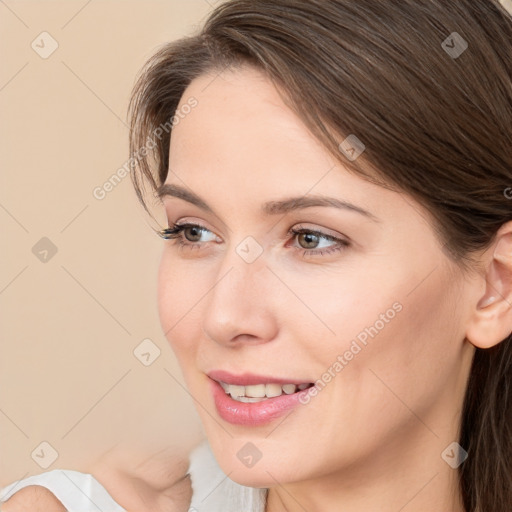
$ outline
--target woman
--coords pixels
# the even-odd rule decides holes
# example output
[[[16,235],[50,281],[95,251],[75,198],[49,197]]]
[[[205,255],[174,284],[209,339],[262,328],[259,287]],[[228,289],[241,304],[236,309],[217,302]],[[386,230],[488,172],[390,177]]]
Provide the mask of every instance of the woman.
[[[169,226],[157,232],[166,240],[159,271],[161,324],[183,370],[188,389],[196,403],[209,441],[193,452],[190,469],[193,492],[191,510],[276,512],[299,510],[505,512],[512,508],[512,398],[510,392],[512,372],[512,18],[496,0],[460,1],[239,0],[224,3],[214,11],[199,34],[164,46],[148,63],[136,84],[131,105],[131,160],[136,191],[145,205],[147,186],[164,204]]]

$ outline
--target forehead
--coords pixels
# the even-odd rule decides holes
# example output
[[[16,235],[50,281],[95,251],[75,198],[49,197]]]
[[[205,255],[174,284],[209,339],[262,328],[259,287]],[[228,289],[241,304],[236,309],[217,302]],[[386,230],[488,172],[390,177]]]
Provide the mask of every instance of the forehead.
[[[212,71],[193,80],[181,98],[178,111],[193,97],[197,100],[197,106],[172,130],[175,138],[181,135],[191,136],[190,131],[194,131],[198,137],[204,135],[208,130],[208,139],[233,138],[233,144],[238,139],[246,144],[250,136],[258,136],[257,141],[261,143],[266,139],[271,140],[278,136],[281,143],[286,139],[297,143],[318,145],[300,119],[285,103],[277,89],[264,73],[253,67],[244,66],[239,68],[220,71]]]
[[[279,181],[279,176],[293,170],[297,179],[316,180],[336,164],[328,152],[313,136],[295,113],[288,107],[271,81],[260,71],[250,66],[233,70],[216,71],[203,75],[192,81],[182,96],[178,111],[193,97],[198,104],[173,128],[170,147],[170,166],[173,170],[185,172],[190,176],[197,171],[204,177],[214,171],[217,178],[221,180],[221,175],[231,174],[270,178],[268,171],[272,171],[272,177]]]
[[[228,113],[232,114],[242,106],[244,111],[251,112],[256,116],[260,111],[262,106],[269,108],[273,107],[277,111],[289,114],[295,117],[287,107],[278,91],[270,79],[266,76],[264,72],[250,65],[244,65],[234,68],[229,68],[222,70],[213,69],[193,80],[183,94],[178,109],[185,103],[189,97],[194,96],[202,107],[203,112],[219,108],[226,109]],[[234,104],[238,105],[236,109],[230,108]]]
[[[357,205],[363,209],[371,211],[379,218],[384,213],[397,218],[402,216],[410,200],[405,202],[401,195],[366,181],[344,167],[342,158],[338,160],[311,134],[300,118],[287,104],[273,84],[263,73],[253,67],[244,67],[234,70],[214,71],[194,79],[182,96],[178,110],[193,97],[198,104],[187,113],[173,129],[170,142],[169,171],[166,181],[189,188],[228,215],[238,217],[245,210],[259,210],[264,202],[279,200],[287,197],[319,194],[333,196]]]

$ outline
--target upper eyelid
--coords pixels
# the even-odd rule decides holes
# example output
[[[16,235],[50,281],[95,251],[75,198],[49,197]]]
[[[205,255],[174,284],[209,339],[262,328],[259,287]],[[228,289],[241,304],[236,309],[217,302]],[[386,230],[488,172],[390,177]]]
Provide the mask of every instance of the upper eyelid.
[[[168,223],[170,227],[177,225],[190,224],[198,225],[207,230],[210,231],[218,236],[223,237],[225,233],[230,234],[232,231],[227,224],[226,224],[213,212],[214,217],[221,223],[221,231],[218,231],[196,221],[187,221],[181,222],[177,221]],[[350,241],[351,238],[342,233],[335,234],[331,233],[327,233],[321,228],[304,227],[304,229],[315,231],[326,236],[331,236],[336,239]],[[174,217],[178,212],[173,208],[166,205],[165,209],[168,217]],[[173,198],[173,195],[164,195],[161,198],[165,204],[164,198]],[[296,219],[298,226],[309,221],[303,221],[301,222]],[[183,218],[189,217],[189,215],[184,215]],[[305,212],[297,212],[302,215]],[[363,210],[362,213],[369,213]],[[291,228],[287,232],[289,235]],[[192,213],[191,217],[195,217]],[[270,229],[273,230],[274,226]],[[372,214],[368,215],[372,217]]]
[[[180,222],[182,223],[176,222],[178,223],[169,223],[169,226],[157,232],[161,236],[168,231],[174,230],[177,228],[181,228],[179,232],[180,234],[186,229],[190,227],[194,227],[198,228],[203,231],[208,231],[216,236],[220,236],[216,232],[196,222]],[[189,242],[192,243],[194,242]]]
[[[171,198],[176,197],[171,195],[165,195],[160,198],[164,204],[165,210],[167,213],[168,217],[173,217],[177,213],[174,207],[167,204],[165,198]],[[227,232],[231,231],[228,225],[224,223],[224,221],[218,216],[208,207],[203,213],[208,213],[212,214],[215,219],[221,224],[223,229]],[[169,222],[169,226],[176,224]],[[186,214],[185,217],[189,217]],[[191,215],[192,217],[195,215]],[[191,222],[194,223],[196,222]]]
[[[348,243],[349,241],[348,237],[344,236],[339,236],[328,233],[317,228],[312,228],[298,224],[287,230],[287,235],[293,234],[294,237],[297,236],[297,232],[309,232],[324,238],[330,241],[336,241],[339,243]],[[188,227],[196,227],[209,232],[216,236],[220,236],[216,232],[197,222],[186,221],[173,223],[168,229],[179,228],[177,227],[183,228],[181,232]],[[199,245],[200,242],[187,242],[192,245]],[[161,235],[165,230],[165,229],[159,232]]]
[[[322,229],[306,227],[299,225],[300,226],[295,226],[289,229],[288,232],[289,233],[307,231],[324,237],[329,238],[336,240],[341,240],[348,239],[348,237],[341,235],[336,235],[322,230]]]
[[[178,221],[173,223],[169,223],[169,228],[180,227],[187,227],[191,226],[194,227],[198,227],[204,230],[206,230],[216,235],[216,236],[220,236],[216,231],[197,221]]]
[[[312,228],[304,226],[300,224],[291,228],[287,232],[288,234],[294,231],[306,231],[328,237],[335,238],[340,238],[337,236],[326,232],[321,229],[317,228]],[[169,226],[169,228],[184,227],[198,227],[216,234],[214,230],[212,230],[205,226],[196,222],[192,222],[187,221],[183,222],[179,222],[173,223],[173,226]]]

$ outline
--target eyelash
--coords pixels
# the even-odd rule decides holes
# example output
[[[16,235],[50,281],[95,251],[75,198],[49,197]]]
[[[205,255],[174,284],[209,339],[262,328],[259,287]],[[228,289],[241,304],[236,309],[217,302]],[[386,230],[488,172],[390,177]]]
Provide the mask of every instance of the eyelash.
[[[295,237],[302,234],[309,234],[314,235],[329,241],[337,242],[337,245],[322,249],[309,249],[293,247],[296,250],[303,252],[303,257],[318,255],[327,255],[345,249],[351,245],[347,240],[341,239],[316,230],[301,228],[296,229],[292,228],[287,233],[288,237],[292,235]],[[186,223],[182,224],[175,224],[171,227],[169,227],[157,232],[158,235],[165,239],[175,239],[180,248],[185,248],[200,247],[200,243],[196,242],[185,241],[182,235],[183,231],[188,228],[197,228],[201,231],[212,232],[202,225],[193,223]]]

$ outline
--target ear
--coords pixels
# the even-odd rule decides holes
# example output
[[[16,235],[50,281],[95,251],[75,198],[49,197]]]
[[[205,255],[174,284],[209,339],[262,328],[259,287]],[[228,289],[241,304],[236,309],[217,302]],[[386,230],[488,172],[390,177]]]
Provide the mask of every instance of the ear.
[[[503,225],[499,230],[492,245],[485,253],[485,293],[481,295],[473,311],[467,328],[466,339],[476,347],[484,349],[498,344],[509,336],[512,331],[512,220]]]

